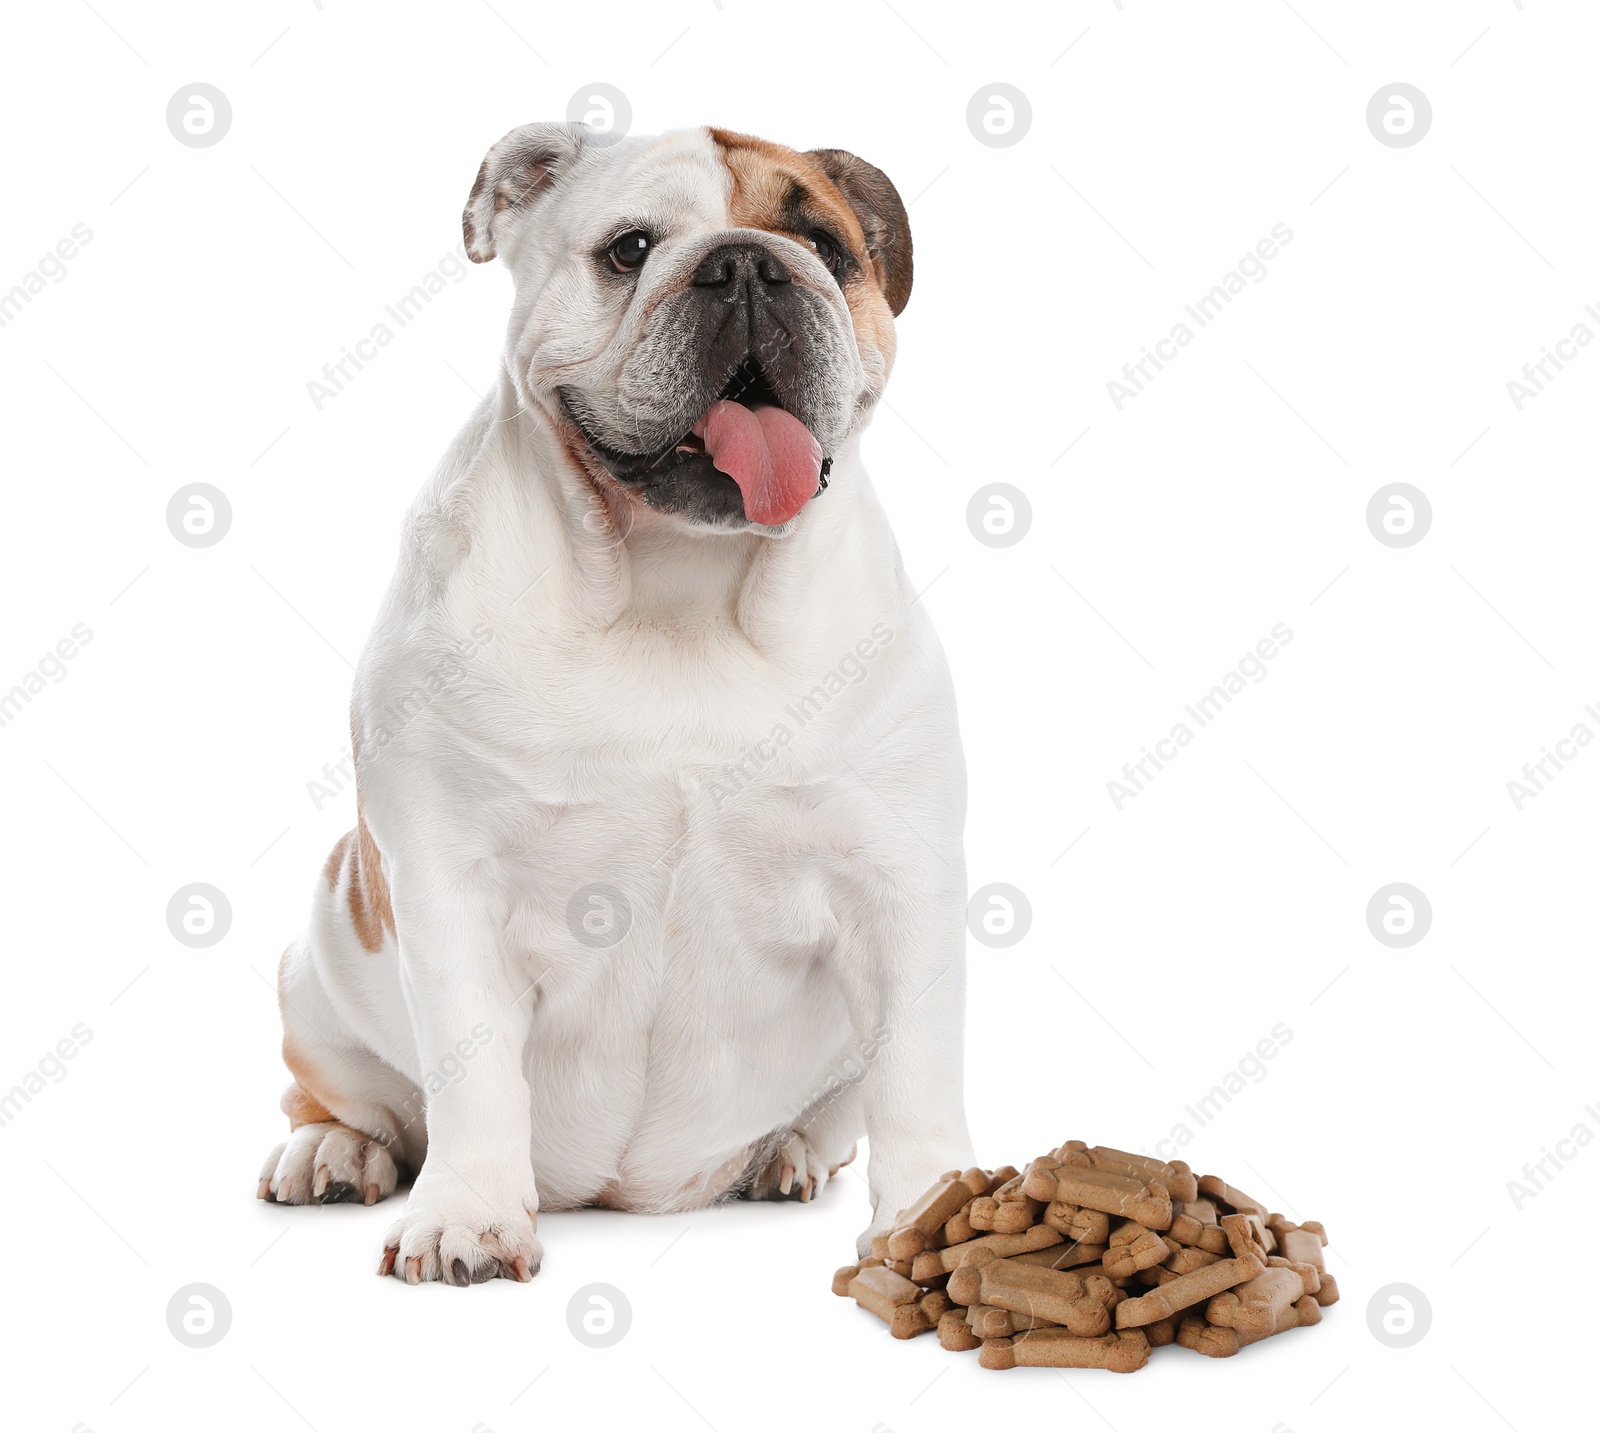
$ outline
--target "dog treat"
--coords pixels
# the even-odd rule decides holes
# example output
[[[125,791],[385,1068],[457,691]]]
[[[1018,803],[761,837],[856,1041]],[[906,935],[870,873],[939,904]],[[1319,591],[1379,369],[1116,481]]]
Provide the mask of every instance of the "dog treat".
[[[1053,1200],[1045,1206],[1040,1217],[1044,1223],[1056,1229],[1069,1239],[1089,1244],[1106,1244],[1109,1238],[1110,1216],[1103,1211],[1087,1209],[1057,1200]]]
[[[960,1268],[952,1276],[947,1292],[956,1303],[991,1305],[1026,1314],[1039,1316],[1058,1324],[1070,1324],[1074,1305],[1092,1294],[1102,1306],[1110,1302],[1111,1288],[1108,1282],[1093,1275],[1086,1277],[1075,1270],[1055,1270],[1036,1265],[1019,1264],[1000,1257]]]
[[[1041,1249],[1061,1243],[1062,1235],[1045,1225],[1037,1225],[1019,1234],[990,1234],[960,1245],[951,1246],[936,1252],[944,1272],[951,1272],[975,1257],[1006,1257]]]
[[[932,1188],[915,1203],[897,1217],[896,1226],[890,1235],[887,1246],[890,1259],[910,1261],[929,1247],[931,1238],[961,1209],[974,1200],[973,1192],[961,1176],[957,1174]]]
[[[1118,1277],[1130,1277],[1137,1272],[1160,1263],[1171,1254],[1166,1242],[1155,1232],[1130,1222],[1111,1232],[1111,1242],[1102,1261],[1107,1272]],[[1132,1238],[1118,1239],[1130,1226],[1137,1232]]]
[[[1205,1318],[1210,1323],[1235,1330],[1242,1336],[1263,1337],[1273,1331],[1281,1315],[1306,1293],[1301,1277],[1291,1268],[1269,1268],[1253,1279],[1212,1297],[1205,1309]]]
[[[1097,1168],[1128,1174],[1143,1181],[1158,1183],[1165,1187],[1173,1201],[1194,1199],[1197,1195],[1197,1182],[1188,1165],[1181,1161],[1168,1162],[1104,1146],[1077,1148],[1064,1147],[1057,1152],[1058,1170],[1066,1168]]]
[[[1264,1271],[1264,1265],[1252,1255],[1217,1262],[1186,1275],[1175,1278],[1148,1294],[1124,1302],[1117,1309],[1117,1327],[1132,1327],[1172,1315],[1192,1305],[1257,1276]]]
[[[1277,1333],[1320,1321],[1322,1308],[1338,1300],[1338,1286],[1326,1270],[1324,1226],[1277,1215],[1216,1175],[1196,1177],[1187,1164],[1069,1140],[1025,1166],[948,1171],[870,1241],[868,1257],[834,1271],[831,1288],[881,1319],[899,1340],[935,1329],[940,1347],[956,1351],[980,1350],[978,1363],[986,1369],[1034,1367],[1136,1371],[1153,1349],[1173,1345],[1221,1359]]]
[[[1191,1273],[1198,1269],[1219,1261],[1221,1255],[1197,1247],[1181,1247],[1162,1262],[1162,1268],[1176,1275]]]
[[[953,1308],[940,1316],[937,1328],[938,1341],[943,1348],[953,1351],[968,1351],[979,1348],[981,1341],[968,1326],[964,1310]]]
[[[1230,1357],[1243,1347],[1274,1334],[1317,1323],[1321,1318],[1321,1310],[1313,1299],[1303,1296],[1300,1300],[1286,1308],[1272,1326],[1264,1331],[1246,1331],[1214,1325],[1205,1319],[1191,1316],[1184,1318],[1178,1330],[1177,1342],[1182,1346],[1212,1357]]]
[[[947,1221],[942,1230],[942,1243],[936,1247],[946,1247],[951,1244],[966,1242],[976,1235],[970,1220],[971,1204],[970,1202]]]
[[[1324,1242],[1314,1231],[1292,1225],[1277,1231],[1280,1253],[1291,1261],[1311,1264],[1321,1272],[1325,1269],[1323,1250]]]
[[[999,1201],[990,1226],[994,1233],[1013,1234],[1024,1232],[1035,1225],[1044,1206],[1040,1202],[1024,1197]]]
[[[1233,1254],[1237,1257],[1252,1255],[1264,1262],[1276,1247],[1276,1240],[1266,1228],[1259,1216],[1244,1214],[1233,1214],[1220,1217],[1219,1223]]]
[[[921,1307],[923,1291],[918,1285],[882,1265],[861,1271],[850,1283],[848,1291],[860,1306],[875,1314],[889,1325],[892,1336],[903,1339],[924,1331],[933,1325]]]
[[[1271,1217],[1267,1207],[1252,1199],[1216,1176],[1201,1176],[1198,1182],[1199,1193],[1207,1198],[1226,1204],[1235,1212],[1256,1214],[1264,1221]]]
[[[1017,1367],[1092,1368],[1124,1373],[1137,1371],[1149,1360],[1150,1346],[1148,1340],[1138,1331],[1124,1331],[1091,1338],[1075,1336],[1065,1329],[1037,1329],[1008,1339],[993,1339],[984,1341],[979,1356],[980,1366],[989,1369],[1009,1369]]]
[[[1055,1174],[1056,1184],[1052,1199],[1135,1220],[1146,1227],[1161,1230],[1169,1227],[1172,1217],[1172,1200],[1164,1185],[1144,1181],[1133,1175],[1097,1168],[1071,1168],[1064,1166]]]
[[[1178,1319],[1169,1318],[1154,1321],[1146,1325],[1141,1326],[1152,1348],[1168,1346],[1176,1341],[1177,1335]]]
[[[1320,1290],[1322,1279],[1321,1271],[1311,1264],[1292,1261],[1278,1255],[1272,1255],[1266,1261],[1269,1269],[1276,1268],[1289,1268],[1301,1278],[1303,1294],[1315,1296]]]
[[[1014,1262],[1035,1264],[1055,1269],[1065,1269],[1100,1263],[1107,1247],[1103,1244],[1076,1243],[1056,1246],[1009,1256]]]

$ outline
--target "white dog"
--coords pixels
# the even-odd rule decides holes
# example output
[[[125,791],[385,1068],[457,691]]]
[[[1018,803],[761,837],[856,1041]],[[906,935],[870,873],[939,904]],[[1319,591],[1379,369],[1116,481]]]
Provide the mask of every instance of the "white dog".
[[[359,817],[317,881],[311,925],[279,967],[291,1136],[265,1163],[259,1194],[286,1203],[388,1196],[407,1171],[416,1178],[379,1268],[417,1280],[529,1279],[540,1264],[536,1211],[595,1205],[654,1212],[697,1208],[730,1196],[808,1198],[869,1136],[872,1219],[860,1248],[943,1171],[973,1164],[962,1099],[964,773],[948,668],[859,460],[859,440],[892,367],[894,324],[912,285],[906,213],[886,176],[843,150],[801,152],[718,130],[601,142],[576,126],[518,128],[488,152],[463,218],[472,259],[505,258],[516,287],[500,375],[409,514],[398,569],[362,658],[352,703]]]

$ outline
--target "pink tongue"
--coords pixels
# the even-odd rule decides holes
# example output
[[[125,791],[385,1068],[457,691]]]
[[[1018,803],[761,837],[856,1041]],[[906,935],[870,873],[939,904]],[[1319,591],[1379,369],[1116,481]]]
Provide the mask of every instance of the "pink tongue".
[[[706,451],[716,468],[733,478],[740,488],[747,518],[762,525],[777,526],[789,521],[817,491],[823,455],[819,444],[805,425],[784,409],[769,405],[751,409],[731,400],[718,400],[691,430],[704,441]]]

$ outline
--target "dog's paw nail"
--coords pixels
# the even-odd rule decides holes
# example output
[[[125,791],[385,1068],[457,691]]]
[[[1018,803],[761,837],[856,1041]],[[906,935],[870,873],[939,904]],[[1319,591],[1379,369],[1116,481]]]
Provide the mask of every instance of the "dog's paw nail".
[[[421,1282],[421,1270],[422,1260],[420,1256],[414,1256],[406,1259],[404,1267],[406,1283],[411,1284],[417,1284]]]
[[[258,1186],[257,1197],[262,1200],[270,1200],[271,1196],[270,1177],[264,1176],[260,1181]]]
[[[529,1282],[532,1276],[530,1272],[526,1256],[519,1255],[513,1260],[511,1274],[516,1281],[523,1282]]]
[[[326,1165],[317,1167],[314,1174],[313,1189],[313,1197],[320,1199],[325,1193],[331,1181],[331,1169]]]
[[[385,1248],[380,1261],[379,1274],[383,1276],[388,1276],[392,1274],[398,1253],[398,1248]]]
[[[370,1183],[365,1186],[364,1195],[364,1204],[370,1206],[377,1202],[379,1195],[379,1186],[375,1184]]]
[[[460,1287],[467,1287],[471,1282],[470,1273],[463,1259],[458,1258],[452,1261],[451,1270],[451,1282]]]

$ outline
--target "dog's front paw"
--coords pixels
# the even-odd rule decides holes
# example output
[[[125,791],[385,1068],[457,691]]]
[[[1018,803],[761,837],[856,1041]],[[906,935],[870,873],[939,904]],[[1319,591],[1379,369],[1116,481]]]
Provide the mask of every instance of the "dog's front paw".
[[[530,1173],[519,1190],[512,1181],[476,1172],[466,1176],[430,1157],[410,1194],[403,1217],[387,1233],[379,1274],[394,1274],[413,1284],[436,1279],[463,1287],[498,1277],[527,1282],[539,1271],[543,1249],[535,1234],[538,1200]]]

